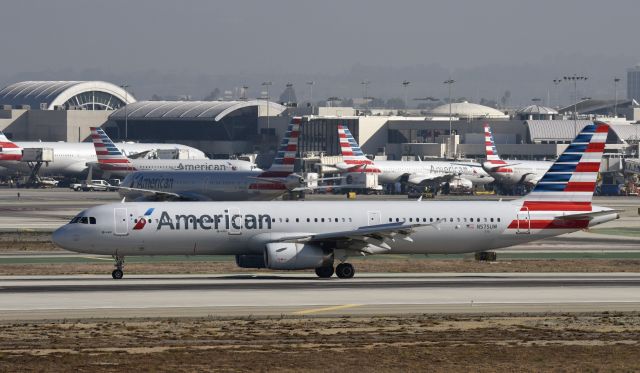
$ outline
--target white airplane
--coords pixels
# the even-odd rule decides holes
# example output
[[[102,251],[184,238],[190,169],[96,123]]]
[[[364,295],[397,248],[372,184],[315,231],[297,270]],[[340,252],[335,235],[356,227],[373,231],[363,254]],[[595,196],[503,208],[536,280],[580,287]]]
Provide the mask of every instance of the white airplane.
[[[379,173],[378,180],[384,184],[402,182],[418,186],[425,186],[430,183],[451,182],[455,180],[460,180],[468,186],[486,184],[492,182],[493,178],[483,170],[479,164],[465,164],[457,162],[435,161],[373,161],[367,158],[362,151],[347,127],[338,124],[339,141],[344,162],[333,166],[342,171],[351,172],[364,172]]]
[[[123,277],[124,257],[132,255],[235,255],[237,265],[244,268],[267,268],[277,270],[293,270],[314,269],[319,277],[332,277],[336,260],[335,272],[340,279],[354,277],[354,266],[346,262],[348,257],[377,254],[470,253],[502,248],[588,228],[618,218],[617,211],[604,207],[593,206],[591,202],[609,126],[603,123],[595,123],[585,127],[569,149],[563,154],[530,194],[520,199],[509,201],[307,201],[153,203],[148,202],[116,203],[86,209],[54,232],[52,238],[55,243],[65,249],[83,253],[114,256],[116,269],[111,274],[116,280]]]
[[[484,127],[485,135],[485,148],[487,160],[482,165],[483,169],[501,184],[510,185],[522,184],[530,186],[537,184],[554,162],[540,161],[505,161],[501,159],[497,151],[491,129],[487,123]]]
[[[124,155],[101,128],[91,127],[91,135],[97,157],[99,168],[104,172],[112,176],[125,176],[130,173],[139,170],[160,170],[183,171],[249,171],[255,169],[256,165],[250,162],[242,160],[210,159],[206,158],[200,159],[131,159]]]
[[[303,187],[304,180],[294,173],[294,162],[296,157],[299,132],[300,117],[292,119],[281,143],[276,157],[270,168],[265,171],[259,169],[248,171],[138,171],[128,174],[119,186],[120,195],[130,201],[135,200],[203,200],[226,201],[253,200],[271,200],[288,191],[293,191]]]
[[[16,173],[29,174],[31,169],[27,163],[22,161],[22,152],[24,148],[53,148],[53,161],[42,166],[39,173],[41,175],[77,176],[89,170],[87,164],[98,162],[93,143],[43,142],[11,142],[0,130],[0,166],[6,170],[5,175]],[[177,144],[151,143],[119,143],[114,145],[125,154],[132,156],[159,149],[188,149],[190,157],[206,159],[205,154],[199,150],[188,146]]]

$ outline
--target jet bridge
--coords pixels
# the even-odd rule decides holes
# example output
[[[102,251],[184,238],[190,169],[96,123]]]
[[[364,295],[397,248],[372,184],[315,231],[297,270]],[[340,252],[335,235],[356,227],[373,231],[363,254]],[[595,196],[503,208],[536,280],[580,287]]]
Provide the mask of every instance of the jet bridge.
[[[27,163],[30,169],[30,173],[24,187],[38,187],[42,185],[42,182],[38,174],[42,165],[47,165],[54,160],[54,148],[23,148],[21,161]]]

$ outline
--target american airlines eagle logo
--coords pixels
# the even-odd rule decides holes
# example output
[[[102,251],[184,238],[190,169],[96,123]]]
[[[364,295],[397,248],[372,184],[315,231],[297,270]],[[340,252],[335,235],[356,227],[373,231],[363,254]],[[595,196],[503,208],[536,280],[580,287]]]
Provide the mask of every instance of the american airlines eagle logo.
[[[133,229],[134,230],[140,230],[144,228],[147,223],[147,221],[150,216],[153,212],[155,208],[150,208],[148,209],[147,209],[144,215],[138,218]],[[149,221],[150,223],[150,218]]]

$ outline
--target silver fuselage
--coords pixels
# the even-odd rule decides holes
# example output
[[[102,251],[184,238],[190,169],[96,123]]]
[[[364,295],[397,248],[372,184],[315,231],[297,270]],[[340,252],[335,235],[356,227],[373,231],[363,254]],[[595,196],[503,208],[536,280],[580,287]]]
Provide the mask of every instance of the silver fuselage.
[[[537,229],[534,222],[529,225],[530,217],[521,211],[522,201],[414,201],[408,202],[386,201],[270,201],[266,202],[157,202],[119,203],[93,207],[82,212],[79,216],[95,218],[95,224],[67,224],[54,232],[52,240],[65,249],[85,253],[111,255],[194,255],[262,254],[266,244],[287,237],[333,232],[347,232],[368,226],[403,221],[407,224],[426,224],[415,228],[410,240],[396,239],[387,253],[459,253],[474,252],[505,247],[571,232],[617,218],[615,213],[585,222],[585,226],[557,226],[552,229]],[[610,210],[594,206],[593,211]]]

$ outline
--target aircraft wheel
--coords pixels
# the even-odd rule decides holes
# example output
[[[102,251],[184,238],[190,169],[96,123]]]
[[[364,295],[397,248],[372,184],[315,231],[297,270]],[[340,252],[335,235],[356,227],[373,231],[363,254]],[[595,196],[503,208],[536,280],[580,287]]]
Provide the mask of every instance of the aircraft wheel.
[[[113,269],[112,275],[113,279],[121,279],[123,276],[123,271],[119,269],[115,269],[114,271]]]
[[[315,269],[315,271],[316,275],[320,278],[329,278],[334,274],[334,270],[333,266],[328,266],[324,267],[319,267]]]
[[[355,270],[353,266],[349,263],[340,263],[336,268],[336,273],[338,277],[344,279],[348,279],[353,277],[355,273]]]

